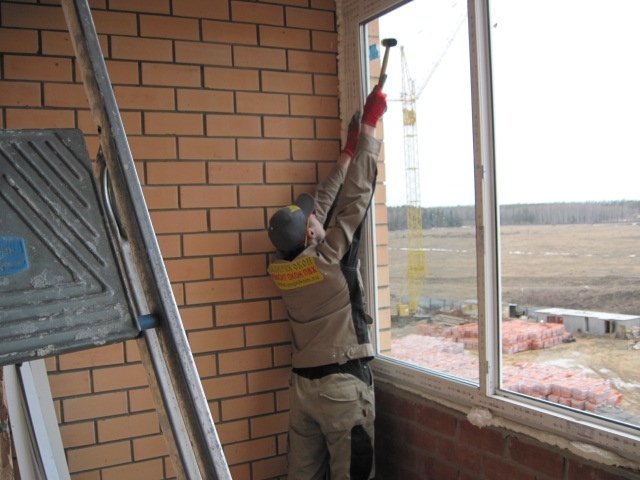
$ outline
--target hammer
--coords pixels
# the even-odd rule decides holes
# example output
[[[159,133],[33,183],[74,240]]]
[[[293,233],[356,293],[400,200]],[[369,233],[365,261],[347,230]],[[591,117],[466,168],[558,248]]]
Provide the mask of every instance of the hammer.
[[[385,50],[382,65],[380,72],[378,85],[382,90],[387,77],[386,72],[388,60],[389,53],[389,49],[397,45],[397,40],[394,38],[387,38],[382,40],[382,44],[385,48]]]

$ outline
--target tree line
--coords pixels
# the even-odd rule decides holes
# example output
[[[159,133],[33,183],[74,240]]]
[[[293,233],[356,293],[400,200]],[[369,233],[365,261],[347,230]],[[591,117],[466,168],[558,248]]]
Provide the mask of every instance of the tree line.
[[[505,225],[546,225],[569,224],[588,224],[640,222],[640,201],[622,201],[549,203],[539,204],[517,204],[500,206],[500,224]],[[475,208],[471,206],[453,206],[449,207],[421,207],[422,228],[452,227],[473,226],[475,222]],[[409,208],[419,208],[406,206],[388,207],[388,230],[406,230]]]

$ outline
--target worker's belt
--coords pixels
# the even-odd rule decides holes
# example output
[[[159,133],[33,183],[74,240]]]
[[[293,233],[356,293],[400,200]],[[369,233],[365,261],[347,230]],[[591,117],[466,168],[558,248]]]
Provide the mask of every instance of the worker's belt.
[[[366,383],[367,385],[371,385],[372,381],[372,377],[370,369],[367,364],[370,358],[363,358],[351,360],[343,364],[332,364],[313,367],[301,368],[293,368],[293,372],[305,378],[312,380],[319,379],[331,374],[343,373],[352,375]]]

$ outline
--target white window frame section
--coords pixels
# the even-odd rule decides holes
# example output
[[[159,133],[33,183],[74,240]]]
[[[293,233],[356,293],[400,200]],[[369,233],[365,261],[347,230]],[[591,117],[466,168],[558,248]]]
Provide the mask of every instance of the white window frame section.
[[[376,380],[390,384],[467,414],[468,421],[478,426],[495,426],[526,434],[550,444],[603,464],[640,468],[640,435],[638,431],[585,413],[574,412],[552,403],[532,400],[500,389],[499,378],[501,351],[499,324],[501,318],[500,303],[499,241],[494,164],[488,6],[488,0],[467,0],[468,17],[474,148],[476,220],[477,281],[478,285],[480,381],[477,385],[433,372],[386,357],[377,357],[373,362]],[[339,74],[341,118],[344,131],[351,113],[362,106],[369,74],[364,56],[367,51],[364,24],[407,2],[403,0],[337,0],[337,13],[339,36]],[[375,222],[370,218],[363,242],[365,254],[363,271],[369,297],[375,301],[369,302],[370,313],[375,317],[378,304],[375,253]]]

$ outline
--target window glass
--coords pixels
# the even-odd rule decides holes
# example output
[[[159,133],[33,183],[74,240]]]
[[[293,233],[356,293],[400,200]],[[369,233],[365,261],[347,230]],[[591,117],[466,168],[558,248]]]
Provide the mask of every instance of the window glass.
[[[378,298],[378,346],[380,354],[420,367],[476,383],[478,379],[478,326],[471,98],[466,3],[447,0],[411,2],[379,17],[365,27],[371,86],[377,83],[384,54],[383,39],[394,38],[398,45],[390,49],[385,90],[388,96],[388,110],[380,127],[384,140],[383,167],[383,184],[379,185],[376,197]]]
[[[640,425],[640,211],[640,136],[640,62],[639,2],[635,0],[489,0],[497,191],[499,205],[502,318],[501,325],[502,353],[501,386],[505,390],[635,426]]]

